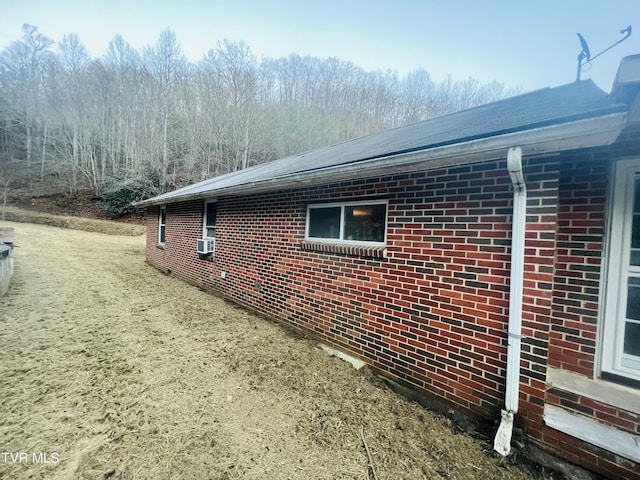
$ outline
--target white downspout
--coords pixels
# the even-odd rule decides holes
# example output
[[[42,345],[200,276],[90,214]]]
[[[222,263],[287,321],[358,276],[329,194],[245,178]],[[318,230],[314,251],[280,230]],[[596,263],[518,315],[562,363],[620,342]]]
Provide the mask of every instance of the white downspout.
[[[509,310],[507,360],[506,381],[505,408],[501,413],[501,422],[494,440],[494,449],[504,457],[510,453],[514,414],[518,412],[522,327],[522,309],[526,212],[527,192],[522,170],[522,155],[520,147],[513,147],[508,150],[507,166],[514,190],[511,261],[511,272]]]

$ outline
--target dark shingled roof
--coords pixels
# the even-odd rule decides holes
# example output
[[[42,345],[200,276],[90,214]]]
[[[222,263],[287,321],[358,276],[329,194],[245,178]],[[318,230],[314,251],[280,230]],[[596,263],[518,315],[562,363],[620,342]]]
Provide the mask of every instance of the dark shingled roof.
[[[182,198],[202,194],[215,195],[216,191],[290,175],[404,153],[418,151],[547,126],[599,116],[626,110],[626,106],[615,102],[589,79],[558,87],[542,89],[466,110],[373,134],[277,160],[200,182],[156,197],[147,201],[155,203],[177,201]]]

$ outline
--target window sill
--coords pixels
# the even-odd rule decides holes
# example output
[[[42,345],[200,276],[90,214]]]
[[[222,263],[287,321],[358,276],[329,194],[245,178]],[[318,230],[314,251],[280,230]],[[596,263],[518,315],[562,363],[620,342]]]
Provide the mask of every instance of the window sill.
[[[317,242],[307,241],[303,241],[301,244],[301,249],[307,251],[313,251],[327,253],[331,253],[352,256],[379,258],[387,258],[387,251],[385,246],[378,246],[380,247],[332,243]]]
[[[165,244],[156,244],[156,248],[164,250],[165,248]]]
[[[592,379],[570,372],[554,368],[547,368],[547,382],[548,387],[552,387],[586,397],[636,414],[640,414],[640,391],[637,389],[600,379]]]

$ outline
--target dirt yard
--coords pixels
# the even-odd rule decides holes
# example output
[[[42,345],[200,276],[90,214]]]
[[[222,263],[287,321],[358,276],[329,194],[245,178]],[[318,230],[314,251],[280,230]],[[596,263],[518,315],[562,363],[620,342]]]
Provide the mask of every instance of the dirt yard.
[[[0,298],[0,479],[364,479],[548,479],[553,477],[496,456],[487,442],[462,434],[455,434],[449,421],[394,393],[371,373],[355,371],[349,364],[324,354],[316,343],[187,284],[159,273],[144,262],[144,237],[115,236],[20,223],[0,222],[16,229],[15,277],[7,295]]]

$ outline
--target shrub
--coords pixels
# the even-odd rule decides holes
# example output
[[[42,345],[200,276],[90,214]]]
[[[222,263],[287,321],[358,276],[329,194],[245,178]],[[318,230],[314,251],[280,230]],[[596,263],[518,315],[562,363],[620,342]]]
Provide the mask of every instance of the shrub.
[[[133,205],[133,202],[139,201],[154,195],[158,189],[147,180],[131,179],[124,180],[120,179],[113,179],[106,183],[101,192],[100,197],[103,210],[105,211],[109,218],[119,218],[127,215],[140,214],[141,210]]]

